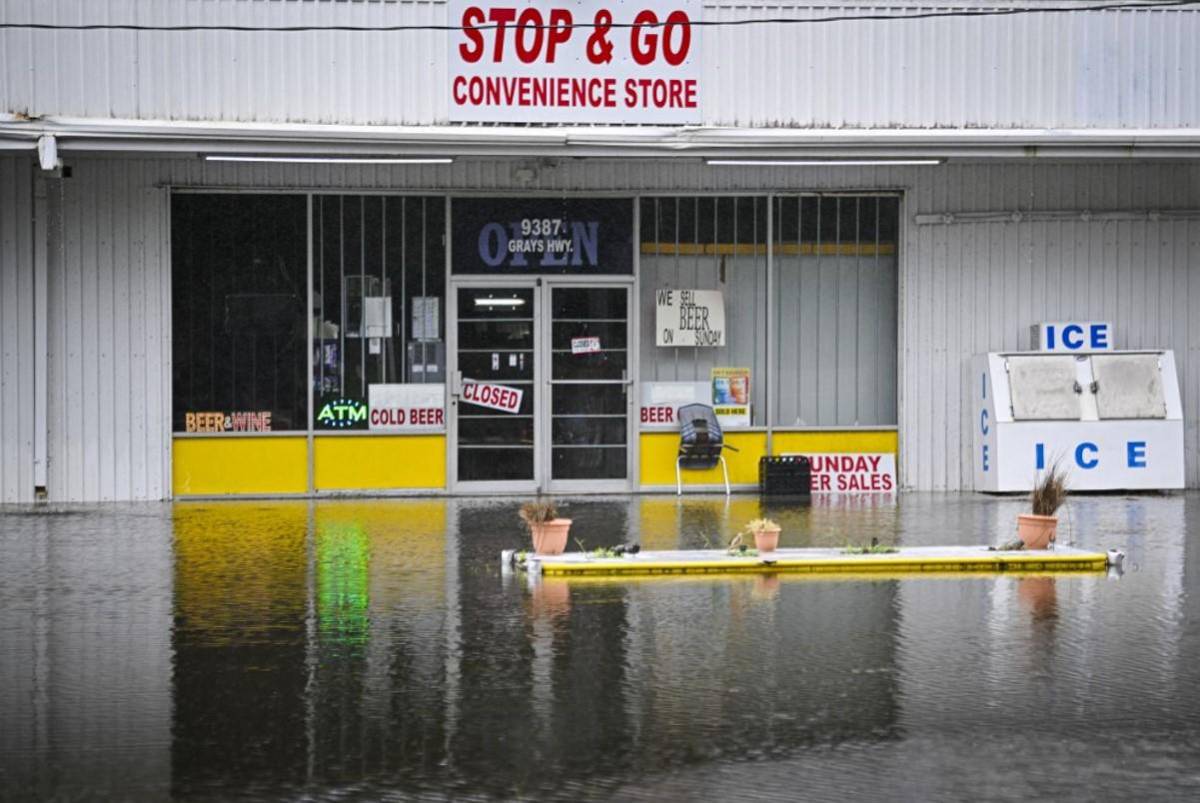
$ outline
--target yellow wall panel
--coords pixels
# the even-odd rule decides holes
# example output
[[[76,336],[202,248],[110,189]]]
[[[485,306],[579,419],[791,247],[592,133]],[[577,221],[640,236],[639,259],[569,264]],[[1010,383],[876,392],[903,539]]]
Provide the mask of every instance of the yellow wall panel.
[[[640,481],[643,486],[674,485],[676,481],[675,465],[679,444],[679,434],[675,432],[645,432],[640,434]],[[725,436],[726,442],[741,451],[725,450],[724,456],[728,465],[730,484],[756,484],[758,480],[758,460],[766,451],[766,432],[727,432]],[[684,485],[723,485],[722,471],[719,465],[706,471],[684,470],[682,476]]]
[[[775,432],[773,438],[773,449],[775,454],[792,453],[898,453],[898,431],[847,431]]]
[[[316,437],[315,442],[315,485],[317,490],[440,489],[445,488],[446,466],[446,437],[442,434],[421,435]]]
[[[175,497],[193,495],[280,494],[306,493],[307,487],[307,445],[305,436],[291,437],[243,437],[177,438],[173,440],[173,464],[172,486]]]

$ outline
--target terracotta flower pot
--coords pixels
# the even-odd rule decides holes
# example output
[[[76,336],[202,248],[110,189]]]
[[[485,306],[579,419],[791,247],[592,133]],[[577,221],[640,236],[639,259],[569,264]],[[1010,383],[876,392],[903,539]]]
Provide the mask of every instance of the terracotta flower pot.
[[[1020,514],[1017,518],[1018,536],[1023,543],[1026,549],[1037,550],[1047,549],[1056,537],[1057,517],[1028,514]]]
[[[755,541],[755,547],[760,553],[767,552],[773,552],[777,549],[781,528],[776,527],[772,529],[764,529],[754,531]]]
[[[547,522],[530,524],[530,528],[532,537],[534,552],[540,555],[559,555],[565,551],[568,535],[572,520],[559,518]]]

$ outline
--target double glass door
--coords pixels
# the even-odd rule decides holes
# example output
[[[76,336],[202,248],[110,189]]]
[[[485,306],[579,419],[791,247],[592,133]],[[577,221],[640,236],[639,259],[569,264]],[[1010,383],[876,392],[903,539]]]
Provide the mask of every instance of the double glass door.
[[[452,291],[455,324],[451,349],[450,425],[452,437],[452,474],[455,490],[520,492],[621,491],[630,488],[630,428],[633,397],[629,317],[630,287],[626,284],[583,284],[543,280],[539,282],[461,283]]]

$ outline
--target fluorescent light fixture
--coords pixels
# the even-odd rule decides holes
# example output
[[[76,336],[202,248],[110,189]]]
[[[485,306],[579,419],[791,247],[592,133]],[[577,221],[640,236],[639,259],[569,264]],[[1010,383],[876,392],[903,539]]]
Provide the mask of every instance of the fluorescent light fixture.
[[[846,159],[830,160],[809,159],[803,160],[760,160],[738,159],[707,159],[706,164],[710,166],[925,166],[941,164],[944,160],[938,159],[873,159],[851,160]]]
[[[451,164],[454,160],[449,157],[348,157],[288,156],[269,156],[209,154],[205,156],[206,161],[223,162],[282,163],[311,164],[379,164],[402,165]]]
[[[483,298],[477,297],[473,300],[476,306],[506,306],[515,307],[524,305],[526,303],[524,299],[520,298]]]

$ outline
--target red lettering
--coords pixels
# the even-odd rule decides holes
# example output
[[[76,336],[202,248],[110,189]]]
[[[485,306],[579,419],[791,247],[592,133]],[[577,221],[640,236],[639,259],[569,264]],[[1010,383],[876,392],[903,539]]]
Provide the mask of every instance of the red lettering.
[[[657,50],[657,32],[642,33],[642,26],[649,25],[654,25],[659,21],[653,11],[647,9],[638,13],[634,20],[634,25],[631,30],[631,52],[636,63],[643,66],[647,65],[654,61]]]
[[[641,419],[642,423],[672,423],[674,420],[674,408],[670,407],[641,407]]]
[[[499,63],[503,61],[503,48],[507,24],[513,22],[516,17],[516,11],[512,8],[491,8],[488,15],[489,21],[496,24],[495,33],[496,37],[493,58],[494,62]]]
[[[524,63],[531,63],[536,60],[542,48],[544,34],[543,19],[539,10],[528,6],[521,14],[518,20],[515,41],[517,56]],[[533,39],[532,46],[526,45],[526,34],[529,30],[533,32]]]
[[[549,15],[549,28],[547,36],[547,52],[546,61],[551,64],[555,62],[557,45],[566,43],[571,38],[573,18],[571,12],[566,9],[552,9]]]
[[[476,63],[483,54],[484,46],[484,40],[482,35],[474,26],[485,21],[484,13],[480,8],[472,6],[464,10],[461,23],[464,35],[468,41],[459,45],[459,50],[461,58],[468,63]]]
[[[630,78],[625,81],[625,107],[632,108],[653,105],[657,107],[684,108],[694,108],[696,104],[695,80],[683,81],[676,79],[668,79]]]
[[[439,425],[444,425],[444,413],[443,409],[435,409],[435,423]]]
[[[664,59],[672,66],[678,66],[686,59],[690,48],[691,38],[690,20],[686,13],[681,10],[677,10],[670,13],[667,17],[663,33],[663,39],[662,43]],[[677,48],[672,44],[672,36],[675,31],[680,31],[680,41]]]

